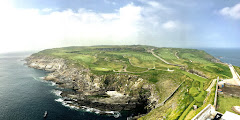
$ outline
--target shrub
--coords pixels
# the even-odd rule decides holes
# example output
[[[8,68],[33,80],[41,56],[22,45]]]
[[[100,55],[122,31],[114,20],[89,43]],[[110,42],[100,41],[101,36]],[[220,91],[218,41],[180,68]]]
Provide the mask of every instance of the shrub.
[[[189,94],[193,97],[197,96],[199,93],[199,92],[196,87],[191,87],[189,90]]]

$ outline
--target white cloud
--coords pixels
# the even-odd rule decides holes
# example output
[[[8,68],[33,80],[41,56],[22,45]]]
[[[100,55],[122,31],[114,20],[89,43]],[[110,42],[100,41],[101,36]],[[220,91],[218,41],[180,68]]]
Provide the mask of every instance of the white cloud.
[[[169,8],[165,6],[158,2],[154,1],[147,1],[146,3],[151,6],[155,9],[160,10],[162,10],[166,12],[170,12],[173,11]]]
[[[147,3],[152,6],[155,7],[159,7],[161,5],[157,2],[153,1],[148,1]]]
[[[134,6],[131,2],[131,4],[129,4],[122,8],[121,7],[119,11],[120,15],[120,20],[122,20],[124,22],[133,24],[140,20],[141,20],[142,16],[141,17],[142,8],[138,6]]]
[[[236,6],[230,7],[226,7],[222,9],[219,11],[221,15],[227,16],[235,19],[240,19],[240,3],[238,4],[234,5]]]
[[[49,12],[53,10],[50,8],[45,8],[41,10],[44,12]]]
[[[172,20],[168,21],[162,24],[162,27],[167,30],[173,30],[177,28],[178,27],[178,23],[175,21],[170,21]]]
[[[141,42],[146,40],[150,40],[152,41],[162,39],[167,39],[168,37],[165,33],[169,31],[172,32],[180,25],[180,22],[174,21],[169,21],[160,17],[160,14],[164,16],[160,9],[157,8],[158,3],[150,3],[153,5],[143,6],[137,6],[132,3],[126,5],[111,13],[106,13],[96,12],[82,8],[81,8],[76,12],[70,9],[62,11],[55,11],[49,8],[43,9],[18,9],[14,8],[9,4],[1,2],[0,7],[0,15],[1,19],[0,24],[0,38],[1,42],[0,47],[0,53],[6,52],[28,50],[37,50],[55,47],[72,46],[95,45],[100,45],[104,44],[108,45],[113,44],[121,45],[125,44],[149,44],[149,42]],[[41,14],[44,10],[48,14]],[[159,45],[165,42],[158,41]],[[161,25],[162,21],[168,21]]]
[[[137,39],[139,28],[139,22],[142,20],[141,13],[142,8],[133,4],[129,4],[119,9],[119,10],[114,13],[99,13],[93,12],[89,10],[83,9],[79,9],[78,12],[74,12],[70,9],[59,12],[59,11],[50,12],[49,14],[39,14],[43,10],[33,9],[21,9],[21,10],[10,7],[5,6],[4,11],[6,12],[1,11],[0,13],[1,19],[0,26],[0,37],[1,41],[0,48],[0,53],[5,52],[22,50],[43,49],[47,48],[64,46],[81,45],[113,44],[133,44],[137,43]]]
[[[147,9],[161,10],[165,11],[166,12],[172,12],[172,8],[171,10],[170,8],[165,6],[159,2],[155,1],[147,0],[138,0],[138,1],[150,6],[151,7],[153,8],[149,8]]]

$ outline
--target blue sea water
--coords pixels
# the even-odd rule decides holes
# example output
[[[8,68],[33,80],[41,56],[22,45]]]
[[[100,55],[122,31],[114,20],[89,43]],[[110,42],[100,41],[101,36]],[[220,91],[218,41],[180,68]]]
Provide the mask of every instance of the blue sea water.
[[[42,77],[46,74],[44,71],[31,68],[27,67],[22,60],[31,53],[17,53],[11,54],[0,55],[0,120],[44,120],[43,115],[46,110],[49,113],[46,120],[103,120],[117,120],[112,116],[107,116],[99,115],[81,110],[70,109],[70,108],[63,106],[60,102],[54,101],[59,98],[52,91],[57,88],[50,83],[42,80],[38,77]],[[125,119],[128,117],[123,115],[116,119]]]
[[[204,48],[206,49],[201,49],[203,50],[215,57],[219,59],[223,62],[232,64],[236,66],[240,66],[240,48]]]

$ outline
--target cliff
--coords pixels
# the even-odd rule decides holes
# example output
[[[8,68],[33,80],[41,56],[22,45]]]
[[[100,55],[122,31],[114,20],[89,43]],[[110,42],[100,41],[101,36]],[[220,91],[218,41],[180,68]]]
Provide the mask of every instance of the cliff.
[[[132,110],[136,109],[136,111],[146,112],[153,108],[156,101],[149,101],[148,99],[151,95],[153,91],[150,85],[146,84],[146,81],[137,75],[131,75],[124,73],[120,73],[101,75],[96,75],[90,72],[89,68],[79,67],[76,68],[68,65],[68,61],[62,58],[56,58],[48,56],[36,56],[32,55],[26,59],[28,66],[34,68],[44,70],[49,72],[47,76],[43,79],[50,81],[56,82],[58,86],[69,90],[65,91],[61,94],[65,99],[67,101],[73,101],[72,105],[79,106],[85,106],[105,111],[111,111]]]

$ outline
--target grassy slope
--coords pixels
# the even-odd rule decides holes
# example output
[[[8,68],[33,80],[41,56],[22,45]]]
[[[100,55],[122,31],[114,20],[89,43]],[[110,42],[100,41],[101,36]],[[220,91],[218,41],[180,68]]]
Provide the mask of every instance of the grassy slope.
[[[236,66],[234,66],[235,69],[238,74],[240,75],[240,67]]]
[[[226,113],[224,112],[229,111],[235,113],[232,109],[233,106],[240,106],[240,102],[239,98],[235,97],[220,95],[218,97],[218,104],[219,106],[218,111],[222,113]]]
[[[224,112],[228,111],[238,114],[232,110],[232,107],[235,106],[240,106],[240,102],[239,98],[230,96],[218,95],[218,101],[217,101],[219,108],[217,110],[222,113],[226,113]],[[238,74],[240,74],[240,67],[236,66],[234,66],[235,69]]]
[[[167,101],[166,105],[153,110],[147,115],[141,119],[148,119],[163,118],[164,116],[169,119],[176,119],[180,117],[184,120],[185,116],[189,117],[188,112],[192,112],[192,108],[190,104],[194,102],[200,107],[203,105],[202,102],[206,96],[205,90],[208,86],[211,80],[219,76],[222,78],[228,78],[232,77],[230,72],[228,66],[218,63],[210,62],[214,58],[208,54],[202,51],[191,49],[169,48],[159,48],[148,46],[93,46],[91,47],[70,47],[50,49],[42,51],[36,54],[36,56],[47,55],[62,58],[68,60],[69,65],[74,65],[75,67],[82,66],[90,69],[92,73],[97,74],[113,74],[119,72],[126,72],[130,74],[138,75],[150,83],[155,85],[155,90],[158,95],[160,100],[159,103],[169,96],[176,88],[179,84],[185,81],[181,87],[171,100]],[[154,56],[149,51],[152,49],[154,49],[155,54],[164,59],[168,62],[173,64],[177,64],[185,66],[188,70],[193,69],[198,71],[202,73],[210,79],[206,79],[189,73],[180,69],[180,67],[175,66],[166,64]],[[167,71],[168,68],[175,71],[171,72]],[[192,94],[191,91],[197,92],[197,94]],[[184,116],[180,116],[183,114],[184,112]]]
[[[214,86],[211,90],[210,94],[207,96],[206,97],[204,101],[206,102],[204,104],[200,106],[198,105],[199,108],[195,111],[192,107],[193,106],[188,106],[192,108],[186,112],[188,112],[188,113],[184,119],[186,120],[190,120],[191,119],[196,115],[209,104],[215,104],[213,103],[214,101],[215,91],[216,89]],[[215,86],[217,84],[213,85]]]

